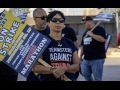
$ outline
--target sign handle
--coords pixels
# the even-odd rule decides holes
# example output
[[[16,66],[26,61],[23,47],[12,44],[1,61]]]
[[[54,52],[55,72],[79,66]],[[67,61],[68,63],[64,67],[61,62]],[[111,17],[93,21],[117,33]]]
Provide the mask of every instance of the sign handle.
[[[38,61],[42,64],[47,67],[53,67],[40,58],[39,59]],[[69,80],[66,78],[63,79],[66,81],[71,81],[69,78]]]
[[[101,22],[100,20],[91,30],[91,33]],[[87,35],[83,38],[85,39],[88,35]]]

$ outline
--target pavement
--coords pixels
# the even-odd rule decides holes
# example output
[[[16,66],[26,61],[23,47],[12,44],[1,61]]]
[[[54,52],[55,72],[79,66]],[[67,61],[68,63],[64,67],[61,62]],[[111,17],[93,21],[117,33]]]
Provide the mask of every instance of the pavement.
[[[120,53],[118,48],[115,48],[109,47],[106,54],[107,59],[106,57],[103,69],[103,81],[120,81]],[[77,80],[78,81],[85,81],[84,77],[80,74],[79,75],[79,76]],[[79,51],[78,56],[80,53],[80,48]]]
[[[105,60],[104,66],[103,69],[103,81],[120,81],[120,56],[117,48],[108,48],[108,50],[106,54],[107,55],[108,55],[106,59]],[[18,81],[26,81],[26,78],[25,78],[21,75],[19,73],[18,77]],[[79,76],[77,80],[78,81],[85,81],[84,77],[80,74],[79,75]],[[119,56],[115,56],[114,54],[111,53],[117,53],[115,54]],[[78,55],[80,53],[80,49],[79,48],[79,52]]]

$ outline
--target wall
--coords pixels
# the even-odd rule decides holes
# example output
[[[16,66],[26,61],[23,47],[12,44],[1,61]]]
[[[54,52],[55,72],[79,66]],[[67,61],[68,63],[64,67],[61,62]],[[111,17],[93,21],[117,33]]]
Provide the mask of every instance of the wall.
[[[66,19],[65,24],[71,27],[75,30],[75,32],[78,38],[78,42],[80,46],[82,36],[86,29],[84,28],[82,24],[80,24],[81,21],[83,16],[65,16]],[[111,19],[113,20],[109,23],[104,23],[103,21],[100,25],[101,27],[102,25],[103,29],[104,27],[107,33],[112,35],[113,36],[111,42],[112,43],[116,43],[117,35],[116,24],[115,19]],[[33,18],[27,18],[26,23],[29,25],[34,25],[35,24]],[[95,16],[92,16],[93,19]],[[95,24],[97,23],[96,21]]]

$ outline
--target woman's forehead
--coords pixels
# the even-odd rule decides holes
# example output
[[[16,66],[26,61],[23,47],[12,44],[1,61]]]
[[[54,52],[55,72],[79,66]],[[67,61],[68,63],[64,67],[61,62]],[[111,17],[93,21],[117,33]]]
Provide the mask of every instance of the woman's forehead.
[[[60,14],[56,14],[53,18],[62,18]]]

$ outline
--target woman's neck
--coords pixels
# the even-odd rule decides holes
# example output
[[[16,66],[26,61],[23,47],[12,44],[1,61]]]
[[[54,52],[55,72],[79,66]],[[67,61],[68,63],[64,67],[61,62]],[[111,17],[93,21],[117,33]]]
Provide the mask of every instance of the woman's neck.
[[[52,32],[49,34],[50,36],[51,37],[55,40],[61,40],[62,36],[61,37],[61,32]]]

